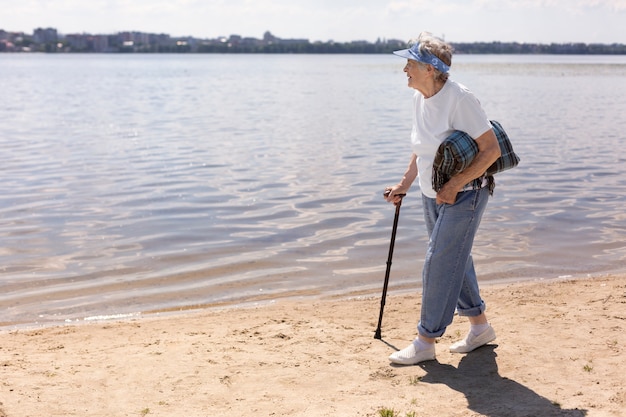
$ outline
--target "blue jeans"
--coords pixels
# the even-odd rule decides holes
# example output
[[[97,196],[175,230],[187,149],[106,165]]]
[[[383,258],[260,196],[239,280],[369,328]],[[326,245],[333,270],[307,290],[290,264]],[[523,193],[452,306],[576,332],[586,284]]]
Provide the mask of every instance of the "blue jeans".
[[[423,336],[433,338],[442,336],[447,326],[452,322],[455,310],[462,316],[477,316],[485,312],[485,305],[480,295],[471,252],[474,239],[489,198],[488,188],[458,192],[455,204],[436,204],[436,200],[422,195],[424,214],[429,240],[423,272],[423,285],[421,315],[417,331]]]

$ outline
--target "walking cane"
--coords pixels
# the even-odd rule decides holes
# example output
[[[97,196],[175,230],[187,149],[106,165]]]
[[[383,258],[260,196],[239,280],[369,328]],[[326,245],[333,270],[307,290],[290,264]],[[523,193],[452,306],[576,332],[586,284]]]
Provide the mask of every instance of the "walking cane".
[[[377,330],[376,328],[374,339],[381,339],[381,329],[383,314],[388,286],[390,272],[394,247],[397,228],[401,204],[402,200],[401,200],[394,204],[396,206],[389,251],[385,276],[381,301],[380,311],[379,316]],[[392,191],[388,189],[385,193],[385,197]],[[401,198],[405,196],[405,194],[398,194]]]

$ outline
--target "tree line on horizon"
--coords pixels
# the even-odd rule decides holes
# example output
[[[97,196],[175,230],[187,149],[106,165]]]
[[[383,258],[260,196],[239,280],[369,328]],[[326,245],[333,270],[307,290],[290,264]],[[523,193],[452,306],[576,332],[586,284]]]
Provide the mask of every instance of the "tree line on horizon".
[[[596,54],[615,55],[626,54],[626,44],[587,44],[583,43],[545,44],[537,44],[510,42],[484,42],[460,43],[450,42],[456,54]],[[300,44],[241,45],[222,45],[218,44],[198,45],[197,53],[318,53],[323,54],[327,53],[346,54],[378,54],[389,53],[406,46],[402,45],[383,43],[304,43]],[[190,51],[176,51],[180,52],[192,52]]]
[[[405,45],[397,45],[373,43],[336,43],[316,43],[248,45],[202,44],[193,46],[188,44],[129,46],[119,46],[116,51],[110,51],[107,53],[179,53],[266,54],[386,54],[405,47]],[[491,42],[457,43],[450,42],[454,49],[454,54],[552,54],[575,55],[626,55],[626,44],[586,44],[582,43],[546,44]],[[61,51],[54,45],[44,45],[38,52],[55,53],[95,53],[88,48],[80,50],[74,49]],[[5,52],[4,48],[0,44],[0,52]]]
[[[199,39],[192,37],[171,37],[166,34],[155,34],[139,32],[122,32],[110,35],[72,34],[60,36],[55,28],[37,28],[31,36],[20,32],[7,32],[0,29],[0,52],[88,53],[223,53],[298,54],[384,54],[406,47],[406,42],[395,39],[379,39],[373,43],[366,41],[338,42],[311,42],[307,39],[281,39],[267,31],[261,39],[234,35],[212,39]],[[457,54],[570,54],[619,55],[626,54],[626,44],[614,43],[610,44],[590,43],[553,43],[547,44],[492,41],[494,42],[450,42]]]

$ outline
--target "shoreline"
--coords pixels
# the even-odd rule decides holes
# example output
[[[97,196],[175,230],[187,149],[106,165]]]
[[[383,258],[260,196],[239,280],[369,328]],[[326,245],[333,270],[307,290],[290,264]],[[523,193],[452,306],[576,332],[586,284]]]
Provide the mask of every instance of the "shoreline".
[[[160,308],[153,308],[142,311],[96,312],[80,317],[67,317],[56,320],[38,321],[10,321],[0,322],[0,334],[13,331],[24,331],[78,325],[87,325],[95,323],[106,323],[129,319],[160,318],[214,311],[263,307],[284,302],[304,302],[313,303],[317,301],[364,299],[374,298],[380,300],[383,282],[381,278],[380,288],[369,288],[356,289],[346,292],[337,292],[317,293],[309,291],[296,291],[292,293],[267,294],[248,297],[244,300],[211,302]],[[625,268],[607,271],[592,273],[567,274],[550,277],[533,278],[529,277],[507,277],[495,279],[478,280],[481,289],[511,284],[542,283],[550,283],[565,280],[577,280],[598,279],[609,276],[618,275],[626,275]],[[388,296],[420,294],[421,286],[419,282],[409,282],[405,280],[395,284],[391,280],[389,285]]]
[[[258,307],[195,311],[189,313],[23,330],[1,331],[0,355],[4,378],[0,388],[0,416],[15,417],[38,415],[61,416],[203,416],[218,413],[230,415],[336,416],[345,415],[378,416],[381,410],[395,410],[397,414],[455,416],[620,416],[626,404],[626,377],[623,373],[623,356],[626,351],[626,274],[545,282],[528,282],[481,286],[489,318],[498,336],[495,342],[466,355],[451,354],[446,347],[467,331],[467,321],[457,316],[437,345],[437,360],[409,367],[391,366],[386,358],[396,348],[403,348],[414,337],[420,295],[388,293],[382,328],[382,340],[373,339],[380,305],[380,297],[282,301]]]

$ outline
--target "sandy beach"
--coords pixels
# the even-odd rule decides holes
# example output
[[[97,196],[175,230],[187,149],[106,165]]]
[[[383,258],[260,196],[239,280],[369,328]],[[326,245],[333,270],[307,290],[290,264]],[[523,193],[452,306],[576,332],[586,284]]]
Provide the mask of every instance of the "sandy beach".
[[[382,329],[383,340],[373,339],[380,305],[379,295],[341,299],[281,301],[265,306],[219,310],[38,329],[5,331],[0,334],[0,417],[105,416],[382,416],[479,416],[500,417],[531,416],[626,416],[626,275],[607,275],[583,279],[483,285],[482,292],[488,307],[488,316],[498,335],[496,342],[465,355],[449,353],[448,346],[467,332],[468,323],[458,316],[437,345],[437,360],[407,367],[391,366],[387,355],[406,346],[414,336],[420,301],[419,294],[389,294]]]

